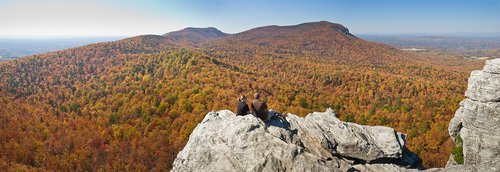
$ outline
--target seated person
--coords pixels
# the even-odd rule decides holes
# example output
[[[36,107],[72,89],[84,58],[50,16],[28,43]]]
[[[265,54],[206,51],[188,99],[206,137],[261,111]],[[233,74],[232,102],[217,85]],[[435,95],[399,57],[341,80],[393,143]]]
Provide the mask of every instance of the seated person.
[[[249,108],[247,104],[247,97],[245,95],[241,95],[239,99],[238,98],[239,103],[237,105],[237,111],[236,115],[239,116],[243,116],[249,114]]]
[[[254,94],[254,99],[251,104],[252,111],[254,115],[264,121],[268,120],[269,116],[268,113],[268,109],[267,104],[261,101],[260,100],[260,95],[257,93]]]

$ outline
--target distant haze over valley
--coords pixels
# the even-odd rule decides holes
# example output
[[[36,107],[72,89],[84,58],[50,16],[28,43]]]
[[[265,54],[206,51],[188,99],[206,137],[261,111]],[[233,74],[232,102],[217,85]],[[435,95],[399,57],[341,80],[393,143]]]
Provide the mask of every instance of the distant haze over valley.
[[[360,34],[352,33],[356,36],[369,41],[387,44],[399,48],[416,48],[428,50],[451,51],[475,51],[474,55],[480,55],[484,54],[476,52],[478,51],[498,51],[500,48],[500,32],[496,33],[447,33],[425,34],[416,33],[396,34],[384,34],[380,33]],[[62,50],[69,48],[74,48],[94,43],[103,42],[114,41],[126,38],[126,36],[119,37],[117,36],[108,36],[106,37],[91,37],[69,38],[0,38],[0,60],[7,60],[27,56]],[[187,28],[188,30],[193,28]],[[491,52],[487,54],[492,54]]]
[[[124,37],[83,37],[81,38],[0,38],[0,60],[5,60],[38,54],[61,50],[69,48],[74,48],[93,43],[102,42],[113,41],[118,40]]]
[[[432,49],[441,50],[482,50],[495,49],[500,48],[500,33],[447,33],[443,33],[439,34],[360,34],[356,35],[364,39],[370,41],[388,44],[400,48],[406,48],[411,47]]]

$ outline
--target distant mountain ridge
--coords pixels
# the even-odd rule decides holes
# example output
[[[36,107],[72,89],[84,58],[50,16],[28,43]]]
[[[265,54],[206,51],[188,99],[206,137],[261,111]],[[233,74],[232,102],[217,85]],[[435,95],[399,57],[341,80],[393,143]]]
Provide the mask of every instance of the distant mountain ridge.
[[[353,36],[355,35],[350,34],[348,28],[347,28],[340,24],[328,22],[326,21],[320,21],[318,22],[311,22],[294,25],[283,26],[273,25],[266,26],[254,28],[246,31],[244,31],[238,34],[234,34],[237,35],[248,36],[256,33],[260,33],[264,34],[260,36],[273,36],[272,32],[273,33],[280,33],[284,34],[294,32],[299,32],[316,31],[320,30],[327,31],[337,31],[346,35]]]
[[[219,39],[215,39],[209,42],[208,48],[227,51],[234,51],[239,52],[243,51],[251,53],[264,52],[273,56],[273,54],[285,54],[289,56],[308,57],[318,59],[325,59],[335,61],[339,63],[358,63],[385,64],[396,61],[407,60],[411,58],[405,58],[406,54],[395,48],[382,44],[365,41],[351,34],[347,28],[342,25],[325,21],[320,21],[288,26],[276,26],[276,25],[260,27],[239,33],[230,35]]]
[[[200,41],[204,41],[219,38],[221,38],[226,36],[229,35],[213,27],[201,28],[188,27],[188,28],[183,29],[178,31],[170,32],[163,35],[161,35],[165,37],[176,41],[182,40],[196,42]]]
[[[386,64],[391,62],[409,60],[404,52],[392,47],[382,44],[365,41],[351,34],[347,28],[340,24],[323,21],[286,26],[281,26],[273,25],[254,28],[249,30],[234,34],[227,34],[213,27],[201,28],[196,28],[190,27],[177,31],[166,33],[162,37],[144,36],[140,36],[144,42],[152,42],[147,39],[154,39],[155,44],[150,44],[155,48],[165,47],[165,45],[181,47],[194,47],[235,52],[240,52],[244,51],[251,54],[260,53],[264,55],[284,57],[294,56],[301,57],[306,57],[331,60],[340,63],[353,63]],[[286,56],[280,55],[274,54],[286,54]]]

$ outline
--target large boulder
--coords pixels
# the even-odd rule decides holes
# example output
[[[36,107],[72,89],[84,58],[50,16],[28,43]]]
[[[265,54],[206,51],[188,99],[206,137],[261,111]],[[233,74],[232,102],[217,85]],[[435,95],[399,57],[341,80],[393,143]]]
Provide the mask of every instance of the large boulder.
[[[314,112],[308,115],[304,118],[289,114],[288,119],[292,125],[292,129],[297,129],[304,146],[310,150],[310,152],[318,156],[330,156],[333,154],[364,161],[362,162],[368,162],[390,158],[401,158],[406,136],[389,127],[377,126],[366,126],[340,121],[330,109],[323,113]]]
[[[365,126],[341,121],[335,117],[334,112],[330,109],[322,113],[316,112],[308,115],[304,118],[288,113],[285,118],[275,118],[269,121],[265,122],[251,115],[243,116],[235,116],[231,111],[225,110],[208,113],[203,120],[193,131],[186,146],[177,156],[173,164],[173,171],[348,171],[354,164],[365,163],[389,163],[393,162],[401,167],[420,167],[419,159],[404,148],[405,140],[405,135],[395,131],[391,128],[379,126]]]

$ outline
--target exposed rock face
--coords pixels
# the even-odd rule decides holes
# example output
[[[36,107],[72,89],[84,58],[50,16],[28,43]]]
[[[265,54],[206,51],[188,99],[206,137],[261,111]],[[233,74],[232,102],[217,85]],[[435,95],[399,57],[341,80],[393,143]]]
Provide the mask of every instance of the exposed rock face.
[[[405,136],[391,128],[378,126],[371,127],[363,126],[352,123],[343,122],[336,118],[325,118],[325,113],[313,113],[303,118],[301,118],[294,115],[289,116],[291,122],[294,130],[298,130],[300,134],[303,145],[316,155],[323,156],[328,156],[332,154],[337,154],[346,157],[367,161],[372,161],[384,158],[400,158],[402,154],[402,146],[405,142],[404,138]],[[327,113],[333,113],[327,111]]]
[[[322,113],[315,112],[303,118],[289,113],[285,119],[278,118],[265,122],[251,115],[243,116],[236,116],[230,111],[226,110],[208,113],[204,119],[193,131],[186,146],[178,155],[173,165],[173,171],[348,171],[354,164],[365,163],[393,163],[408,167],[420,167],[419,159],[404,148],[406,140],[405,135],[395,131],[391,128],[379,126],[365,126],[341,121],[335,117],[334,112],[330,109]]]
[[[497,169],[493,171],[500,171],[500,59],[486,61],[485,66],[482,71],[473,71],[468,82],[468,88],[465,94],[467,98],[460,103],[460,107],[451,121],[449,127],[449,133],[455,142],[459,134],[463,140],[464,164],[468,167],[455,167],[455,169],[459,168],[476,169]]]

